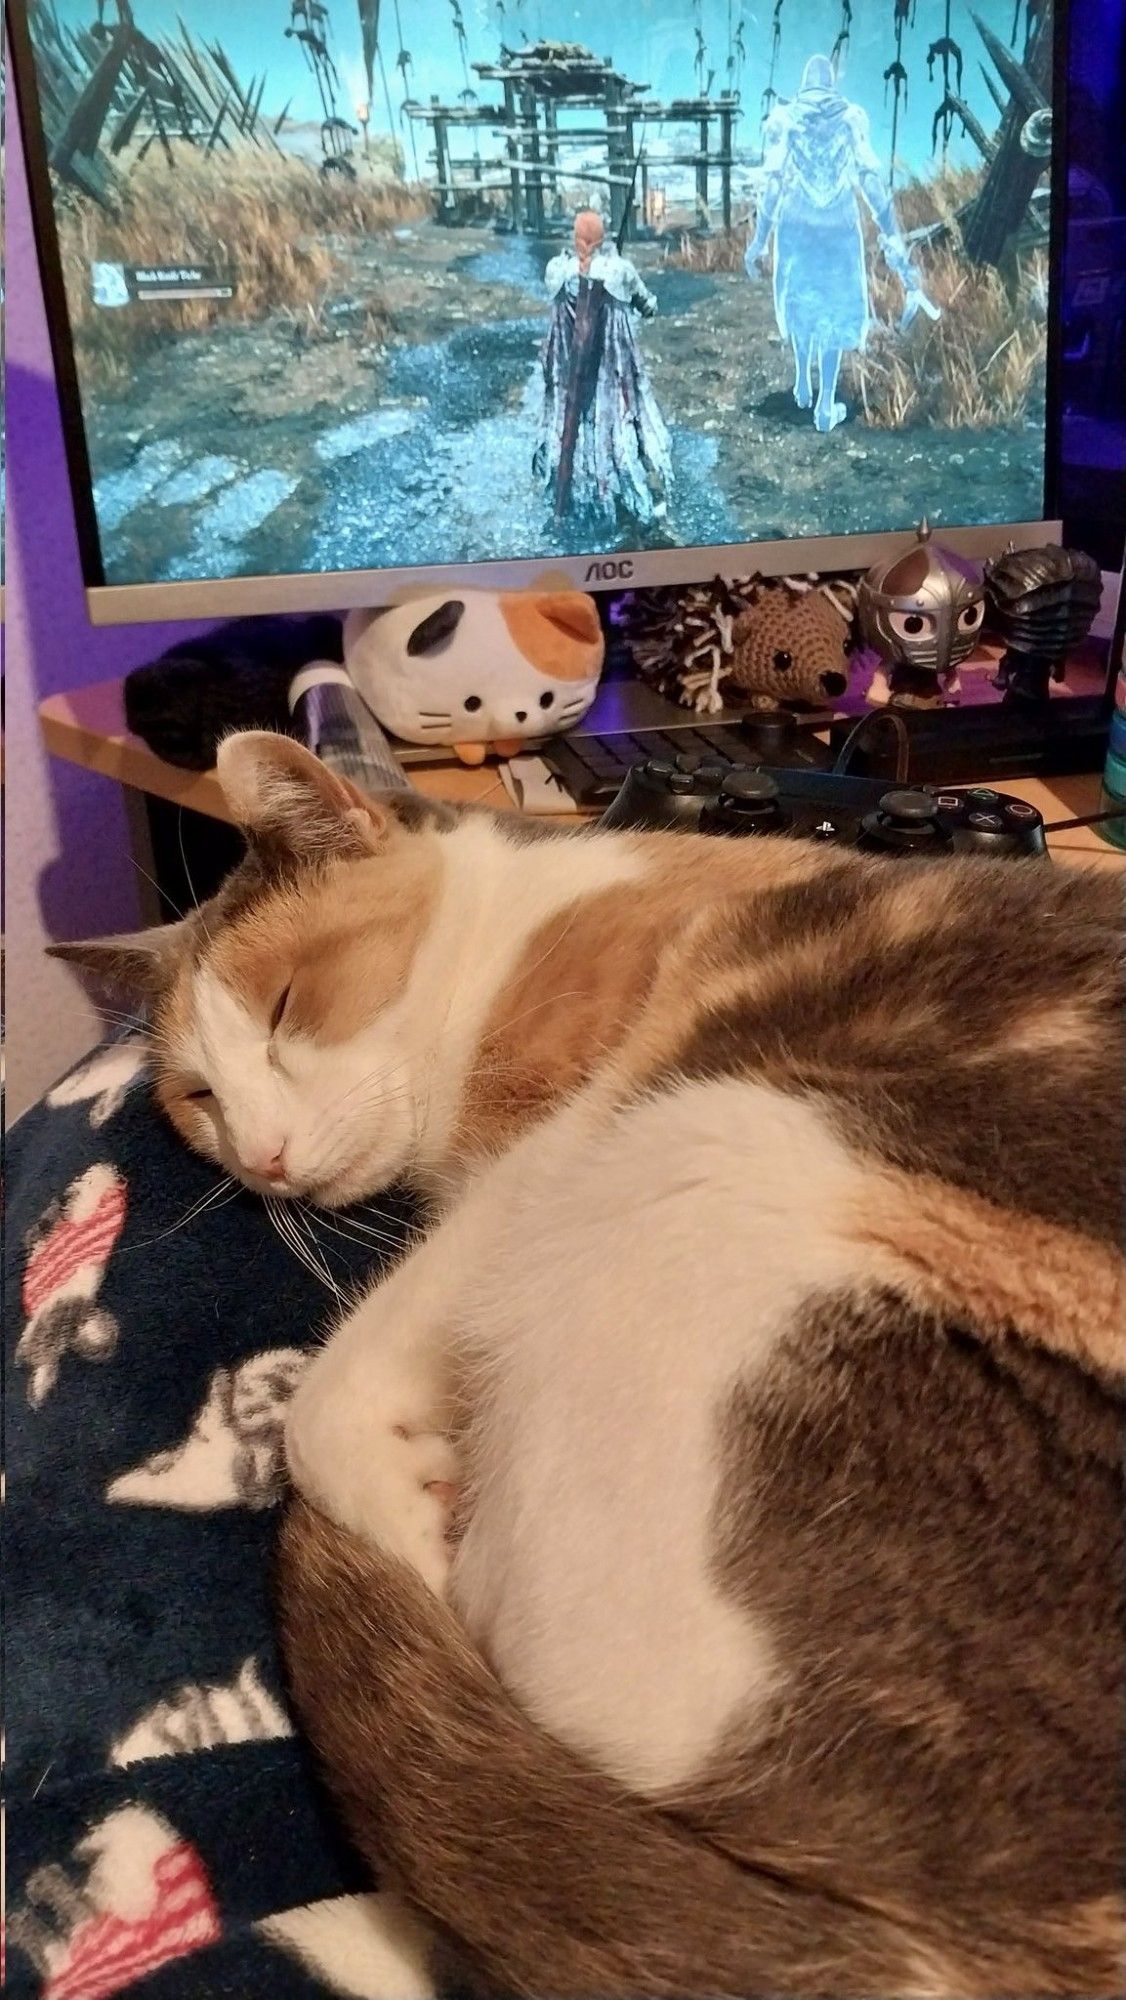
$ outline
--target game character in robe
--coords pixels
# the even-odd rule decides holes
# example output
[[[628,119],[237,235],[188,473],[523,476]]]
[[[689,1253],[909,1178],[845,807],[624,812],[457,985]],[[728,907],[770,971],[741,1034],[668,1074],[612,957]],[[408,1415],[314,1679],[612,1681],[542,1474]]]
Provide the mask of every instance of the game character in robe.
[[[533,468],[553,499],[556,515],[589,513],[614,523],[624,518],[646,525],[664,517],[672,476],[669,436],[636,341],[635,317],[653,318],[658,306],[633,266],[613,244],[606,245],[601,217],[587,209],[575,217],[573,246],[549,261],[544,280],[553,302],[551,325],[543,348],[544,398]]]
[[[842,356],[864,348],[871,319],[860,201],[871,211],[879,230],[879,246],[888,266],[902,282],[906,296],[900,326],[904,330],[920,310],[936,320],[940,312],[925,295],[900,231],[891,194],[873,150],[866,113],[839,93],[830,59],[816,54],[806,63],[798,96],[772,110],[764,132],[764,184],[753,238],[745,253],[745,269],[753,280],[772,245],[774,302],[778,329],[792,346],[795,364],[794,398],[800,409],[813,408],[816,430],[828,432],[845,419],[846,407],[835,398]],[[813,381],[815,369],[818,378],[815,408]]]

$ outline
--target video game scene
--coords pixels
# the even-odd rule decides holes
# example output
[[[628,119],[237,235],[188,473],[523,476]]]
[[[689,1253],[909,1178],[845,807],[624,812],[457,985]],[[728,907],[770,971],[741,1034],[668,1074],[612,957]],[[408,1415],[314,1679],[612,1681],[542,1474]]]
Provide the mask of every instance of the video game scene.
[[[1053,68],[1050,0],[566,0],[27,0],[106,582],[118,584],[442,564],[907,529],[1039,519],[1043,513]]]

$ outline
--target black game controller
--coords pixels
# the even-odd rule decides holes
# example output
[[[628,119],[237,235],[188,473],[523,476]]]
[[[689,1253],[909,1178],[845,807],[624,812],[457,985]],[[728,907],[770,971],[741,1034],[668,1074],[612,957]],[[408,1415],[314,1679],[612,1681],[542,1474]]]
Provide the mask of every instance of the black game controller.
[[[675,761],[651,760],[633,768],[599,824],[612,829],[698,831],[733,837],[778,833],[890,856],[977,853],[1006,857],[1047,857],[1042,816],[1034,807],[989,788],[896,788],[881,780],[794,769],[770,770],[763,768],[729,770],[684,756]]]

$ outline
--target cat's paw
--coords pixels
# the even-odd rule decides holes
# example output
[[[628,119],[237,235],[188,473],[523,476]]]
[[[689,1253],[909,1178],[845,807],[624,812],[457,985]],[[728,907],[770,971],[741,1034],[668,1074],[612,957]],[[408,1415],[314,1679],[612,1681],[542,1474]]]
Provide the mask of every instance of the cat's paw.
[[[424,1382],[390,1376],[342,1395],[339,1383],[315,1365],[298,1389],[287,1411],[285,1437],[287,1460],[293,1482],[314,1504],[369,1543],[408,1562],[439,1596],[444,1592],[450,1561],[448,1538],[459,1476],[458,1456],[446,1435],[434,1426],[433,1402],[426,1397]]]

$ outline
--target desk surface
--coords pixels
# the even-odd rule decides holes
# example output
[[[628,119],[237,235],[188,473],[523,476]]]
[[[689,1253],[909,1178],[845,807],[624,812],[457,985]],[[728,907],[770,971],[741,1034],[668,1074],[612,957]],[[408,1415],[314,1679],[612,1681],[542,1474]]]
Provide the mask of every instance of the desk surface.
[[[230,818],[214,772],[190,773],[164,762],[125,728],[121,681],[107,681],[46,700],[39,709],[45,743],[53,755],[116,780],[121,784],[230,823]],[[423,794],[453,803],[481,803],[502,810],[514,810],[493,763],[472,769],[453,763],[411,768],[411,780]],[[1099,778],[1093,773],[1049,779],[1006,779],[1003,789],[1035,805],[1048,821],[1098,810]],[[1108,844],[1090,827],[1052,836],[1050,846],[1055,857],[1111,867],[1126,865],[1126,855]]]

